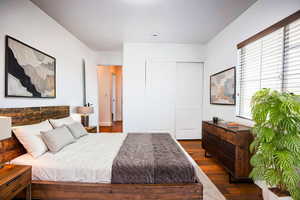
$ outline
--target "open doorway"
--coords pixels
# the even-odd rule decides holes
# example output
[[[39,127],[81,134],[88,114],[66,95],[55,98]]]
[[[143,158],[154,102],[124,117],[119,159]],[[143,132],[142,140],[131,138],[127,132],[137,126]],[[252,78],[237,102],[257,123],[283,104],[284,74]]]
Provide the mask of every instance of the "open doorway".
[[[122,115],[123,117],[122,94],[123,83],[122,80],[122,66],[98,66],[98,73],[99,95],[99,122],[100,126],[99,128],[100,132],[122,132],[123,130]]]

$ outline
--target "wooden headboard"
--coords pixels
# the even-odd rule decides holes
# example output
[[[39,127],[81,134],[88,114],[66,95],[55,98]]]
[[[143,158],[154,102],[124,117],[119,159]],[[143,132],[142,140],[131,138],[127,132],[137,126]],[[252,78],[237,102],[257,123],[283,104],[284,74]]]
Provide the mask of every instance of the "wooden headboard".
[[[36,107],[14,108],[0,108],[0,116],[7,116],[12,118],[12,126],[28,125],[38,123],[48,119],[56,119],[70,116],[70,106],[50,106],[48,107]],[[0,162],[6,162],[15,158],[27,152],[12,133],[12,137],[8,139],[0,141]]]

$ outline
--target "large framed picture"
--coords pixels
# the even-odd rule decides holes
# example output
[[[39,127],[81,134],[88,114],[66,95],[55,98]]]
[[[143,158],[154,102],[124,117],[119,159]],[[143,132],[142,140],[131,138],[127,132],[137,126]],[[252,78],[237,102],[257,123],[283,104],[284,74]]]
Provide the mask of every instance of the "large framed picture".
[[[39,98],[56,98],[56,60],[55,58],[32,47],[24,43],[9,36],[6,36],[5,69],[5,97],[16,97]]]
[[[236,71],[235,67],[233,67],[217,73],[210,76],[210,102],[211,104],[224,105],[235,105],[236,103]]]

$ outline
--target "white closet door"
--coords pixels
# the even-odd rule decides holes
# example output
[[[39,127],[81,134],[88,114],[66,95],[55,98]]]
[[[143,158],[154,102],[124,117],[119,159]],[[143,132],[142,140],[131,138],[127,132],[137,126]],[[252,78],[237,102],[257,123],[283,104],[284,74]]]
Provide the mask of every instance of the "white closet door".
[[[203,85],[203,63],[177,63],[176,89],[176,114],[175,112],[176,120],[176,139],[199,139],[202,137],[201,134],[202,126],[201,128],[202,120],[202,105]]]
[[[168,132],[174,135],[175,127],[175,90],[176,82],[175,84],[176,70],[176,63],[167,61],[147,61],[146,68],[146,114],[145,112],[147,131],[150,132]]]

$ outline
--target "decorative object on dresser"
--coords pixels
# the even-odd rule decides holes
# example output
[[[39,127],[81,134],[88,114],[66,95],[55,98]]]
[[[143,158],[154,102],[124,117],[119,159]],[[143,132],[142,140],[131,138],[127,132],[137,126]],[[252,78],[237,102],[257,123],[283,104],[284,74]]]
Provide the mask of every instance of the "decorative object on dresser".
[[[210,103],[212,104],[225,105],[235,105],[236,103],[236,71],[235,67],[233,67],[217,73],[210,76]]]
[[[228,171],[229,175],[229,182],[248,182],[252,181],[248,177],[251,170],[251,167],[249,162],[250,158],[249,146],[252,141],[252,136],[250,132],[250,127],[239,125],[235,128],[231,128],[220,122],[216,124],[210,121],[202,121],[202,135],[203,133],[202,141],[202,145],[206,152],[204,154],[209,153],[214,158],[222,164],[224,168]]]
[[[86,132],[93,133],[97,133],[97,127],[95,126],[88,126],[90,127],[86,127],[84,128],[88,131]]]
[[[218,117],[213,117],[213,123],[218,123],[219,119]]]
[[[81,115],[81,122],[84,127],[89,127],[89,115],[93,113],[94,113],[94,111],[93,106],[92,108],[89,104],[86,106],[81,106],[77,107],[77,113]]]
[[[5,97],[17,97],[40,98],[56,98],[56,60],[55,58],[40,51],[28,45],[9,36],[6,36],[6,48],[5,71]]]
[[[8,200],[12,199],[17,196],[20,192],[24,191],[25,192],[26,200],[31,200],[31,166],[13,165],[5,165],[4,167],[0,169],[0,199],[3,200]]]

